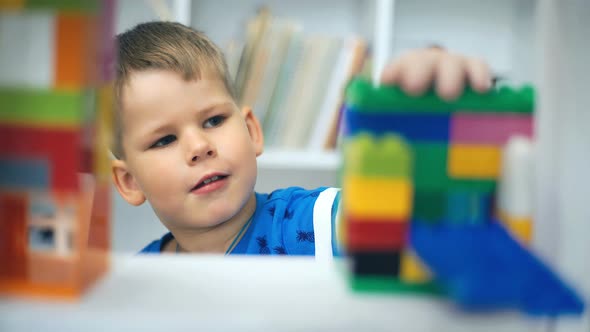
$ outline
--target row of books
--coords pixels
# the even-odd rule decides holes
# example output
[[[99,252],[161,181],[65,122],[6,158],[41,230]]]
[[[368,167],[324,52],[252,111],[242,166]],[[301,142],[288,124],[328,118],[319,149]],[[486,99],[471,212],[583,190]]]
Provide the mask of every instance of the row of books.
[[[336,145],[340,110],[342,102],[344,87],[351,77],[362,70],[367,51],[367,43],[359,37],[340,38],[306,33],[301,25],[288,19],[273,17],[267,9],[261,9],[258,14],[247,23],[245,40],[241,43],[234,42],[225,49],[230,70],[234,76],[239,104],[252,107],[255,114],[262,124],[266,147],[292,149],[333,149]]]

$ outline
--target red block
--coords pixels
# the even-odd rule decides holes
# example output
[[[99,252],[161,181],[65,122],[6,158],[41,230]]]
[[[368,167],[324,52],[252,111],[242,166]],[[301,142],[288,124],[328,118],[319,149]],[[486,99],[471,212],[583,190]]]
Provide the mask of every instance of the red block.
[[[81,148],[80,144],[81,134],[80,129],[60,129],[32,128],[5,126],[0,126],[0,156],[5,158],[16,157],[27,157],[46,158],[50,163],[51,170],[50,189],[55,191],[72,190],[78,190],[78,173],[81,168]]]
[[[347,239],[347,251],[396,251],[405,248],[408,241],[408,237],[409,223],[400,221],[378,221],[367,219],[360,220],[359,218],[349,218],[346,223]]]

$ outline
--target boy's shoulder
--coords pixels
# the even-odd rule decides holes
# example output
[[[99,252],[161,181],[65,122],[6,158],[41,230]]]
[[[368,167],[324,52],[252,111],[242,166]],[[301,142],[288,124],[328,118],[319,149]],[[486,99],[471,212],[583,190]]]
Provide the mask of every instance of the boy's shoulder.
[[[145,247],[138,253],[140,254],[160,254],[162,250],[162,249],[169,241],[173,239],[173,237],[172,233],[168,232],[169,233],[164,234],[161,238],[153,241]]]
[[[284,189],[276,190],[268,194],[257,194],[257,207],[251,227],[234,252],[240,254],[263,254],[314,255],[315,251],[317,224],[323,225],[331,228],[331,218],[338,189],[325,187],[310,190],[297,187],[291,187]],[[319,212],[324,209],[324,213]]]

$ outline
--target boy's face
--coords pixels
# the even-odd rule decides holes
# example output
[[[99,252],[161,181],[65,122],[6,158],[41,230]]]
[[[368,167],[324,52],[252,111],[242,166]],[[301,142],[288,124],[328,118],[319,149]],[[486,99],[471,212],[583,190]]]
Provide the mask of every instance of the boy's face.
[[[204,75],[198,80],[185,81],[176,73],[164,70],[149,70],[133,73],[123,92],[122,109],[122,144],[126,159],[113,161],[113,176],[119,192],[130,204],[139,205],[147,199],[162,222],[171,230],[203,228],[215,226],[235,216],[244,206],[253,193],[257,171],[256,157],[262,153],[263,139],[260,126],[249,107],[240,111],[217,75]]]

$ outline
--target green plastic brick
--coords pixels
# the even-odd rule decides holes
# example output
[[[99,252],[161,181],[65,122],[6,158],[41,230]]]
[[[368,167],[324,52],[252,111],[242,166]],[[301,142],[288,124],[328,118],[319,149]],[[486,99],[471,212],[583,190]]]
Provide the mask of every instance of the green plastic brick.
[[[390,277],[368,276],[359,276],[349,275],[349,282],[352,289],[357,292],[384,293],[391,293],[404,294],[402,293],[441,295],[444,293],[439,285],[433,282],[417,283],[410,283],[404,282],[397,278]]]
[[[95,13],[99,11],[101,7],[99,0],[26,0],[24,5],[25,9],[53,10],[62,11],[76,12]]]
[[[76,93],[32,90],[16,89],[0,89],[0,123],[5,124],[34,126],[65,127],[74,127],[79,126],[83,119],[84,109],[84,98],[82,94]]]
[[[464,111],[483,111],[532,113],[534,106],[534,89],[528,85],[518,88],[505,87],[497,88],[483,94],[474,91],[468,87],[457,100],[448,102],[439,98],[433,90],[427,91],[424,95],[417,97],[407,95],[398,86],[386,86],[374,87],[370,81],[360,78],[356,78],[347,85],[345,100],[347,104],[353,106],[362,111],[379,112],[412,111],[440,111],[447,112],[459,110]]]
[[[439,223],[444,219],[447,213],[447,196],[445,192],[439,191],[435,192],[421,191],[416,191],[414,195],[413,220],[417,220],[431,224]]]
[[[399,136],[391,134],[385,135],[377,138],[367,133],[362,133],[350,138],[345,142],[344,149],[344,170],[347,175],[355,174],[369,177],[374,176],[402,178],[411,178],[412,170],[412,153],[409,146],[404,139]]]
[[[479,179],[475,180],[463,179],[454,179],[449,179],[448,189],[451,190],[465,191],[469,191],[477,193],[492,193],[496,191],[497,181],[494,179]]]
[[[448,145],[444,143],[418,143],[412,145],[414,152],[414,185],[417,191],[425,190],[429,191],[444,190],[448,185],[447,167]]]

